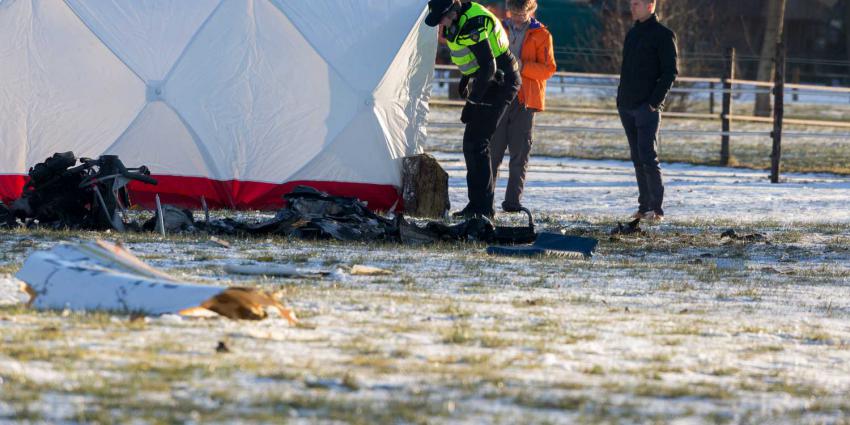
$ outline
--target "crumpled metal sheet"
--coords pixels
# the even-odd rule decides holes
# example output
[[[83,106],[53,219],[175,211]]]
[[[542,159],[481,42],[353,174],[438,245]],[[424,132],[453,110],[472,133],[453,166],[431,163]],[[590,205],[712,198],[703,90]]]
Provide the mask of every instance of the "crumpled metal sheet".
[[[393,221],[380,216],[369,210],[365,204],[354,198],[332,196],[328,194],[306,186],[299,186],[292,192],[284,196],[287,206],[278,212],[274,218],[257,223],[243,223],[232,219],[218,220],[202,225],[197,222],[198,227],[213,233],[218,232],[226,234],[275,235],[296,237],[306,239],[333,239],[344,241],[398,240],[398,227]]]
[[[25,291],[31,296],[30,305],[37,309],[68,309],[80,311],[104,311],[151,315],[175,314],[192,315],[211,311],[232,319],[261,320],[274,313],[294,324],[297,320],[292,312],[271,296],[255,289],[201,285],[184,283],[165,273],[147,265],[121,246],[101,241],[78,244],[59,244],[49,251],[36,251],[28,257],[23,267],[17,274],[17,278],[25,283]]]

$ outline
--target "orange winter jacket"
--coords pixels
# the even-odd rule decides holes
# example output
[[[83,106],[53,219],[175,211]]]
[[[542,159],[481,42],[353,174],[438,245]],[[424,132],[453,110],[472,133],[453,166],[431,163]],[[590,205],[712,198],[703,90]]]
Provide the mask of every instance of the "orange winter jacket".
[[[522,86],[518,96],[520,102],[529,108],[541,111],[545,109],[546,81],[553,76],[556,70],[552,36],[546,27],[536,19],[532,18],[521,50],[522,71]],[[510,32],[510,23],[506,20],[503,27]]]

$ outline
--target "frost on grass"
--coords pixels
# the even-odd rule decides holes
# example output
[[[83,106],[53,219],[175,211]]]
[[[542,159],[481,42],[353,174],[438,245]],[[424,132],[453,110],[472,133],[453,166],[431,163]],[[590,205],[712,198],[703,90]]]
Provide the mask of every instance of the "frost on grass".
[[[30,252],[64,241],[92,238],[93,234],[0,232],[0,404],[1,421],[156,422],[222,422],[475,423],[536,423],[663,422],[677,416],[698,423],[766,423],[839,422],[850,413],[846,395],[850,390],[850,220],[836,207],[847,199],[842,178],[825,176],[796,176],[800,181],[773,190],[745,172],[695,167],[673,168],[669,176],[672,206],[669,223],[649,228],[646,237],[609,237],[608,230],[629,211],[634,195],[622,164],[535,160],[527,202],[538,212],[538,227],[600,238],[599,254],[591,260],[489,258],[480,244],[417,247],[267,239],[228,239],[231,249],[210,243],[205,237],[106,236],[123,242],[146,261],[173,274],[201,283],[255,286],[277,292],[304,321],[294,328],[277,320],[255,323],[220,319],[134,318],[98,313],[34,312],[22,306],[10,275]],[[391,271],[389,275],[317,279],[283,279],[229,276],[222,271],[227,264],[293,264],[302,269],[335,270],[362,264]],[[768,189],[789,205],[766,217],[749,198]],[[464,198],[457,157],[440,157],[451,173],[455,206]],[[753,242],[719,237],[730,226],[740,234],[761,233],[766,238]],[[742,199],[721,210],[714,205],[736,190]],[[807,221],[783,212],[808,206],[812,209]],[[522,217],[504,216],[502,222],[520,222]]]

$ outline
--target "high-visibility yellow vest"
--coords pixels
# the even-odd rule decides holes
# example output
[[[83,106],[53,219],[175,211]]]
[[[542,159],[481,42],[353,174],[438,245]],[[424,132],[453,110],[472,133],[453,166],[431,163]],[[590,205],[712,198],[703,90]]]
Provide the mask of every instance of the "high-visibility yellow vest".
[[[453,63],[458,66],[463,75],[472,75],[481,68],[469,47],[476,44],[485,39],[489,40],[493,56],[497,58],[509,51],[509,38],[501,23],[494,14],[478,3],[472,2],[470,8],[460,16],[457,24],[458,32],[452,37],[446,37],[448,46],[451,51],[451,58]],[[464,31],[464,26],[471,20],[481,16],[489,18],[483,20],[483,24],[480,28],[476,28],[472,31]]]

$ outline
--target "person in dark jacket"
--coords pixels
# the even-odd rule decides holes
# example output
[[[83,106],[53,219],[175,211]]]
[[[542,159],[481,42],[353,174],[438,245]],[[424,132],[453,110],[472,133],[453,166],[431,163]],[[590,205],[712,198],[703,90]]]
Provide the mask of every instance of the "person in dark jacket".
[[[629,142],[631,159],[634,165],[639,192],[638,209],[631,217],[654,221],[663,220],[664,214],[663,206],[664,190],[657,150],[657,135],[660,124],[660,114],[664,107],[664,101],[678,75],[676,36],[673,31],[661,24],[655,14],[656,0],[631,0],[631,11],[636,23],[627,34],[624,45],[620,84],[618,89],[617,102],[618,111]]]
[[[495,184],[491,169],[491,161],[489,147],[490,141],[505,111],[517,95],[521,82],[518,62],[510,51],[508,35],[497,18],[488,10],[476,2],[463,3],[459,0],[429,0],[429,12],[424,22],[431,27],[441,25],[440,32],[452,53],[451,59],[463,75],[459,86],[460,96],[467,100],[461,115],[461,122],[466,125],[463,141],[463,149],[467,170],[467,179],[469,202],[465,208],[453,215],[465,219],[477,215],[493,218],[495,214],[494,203]]]

